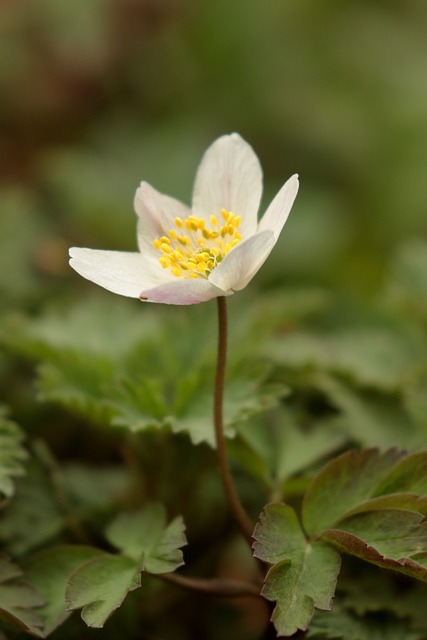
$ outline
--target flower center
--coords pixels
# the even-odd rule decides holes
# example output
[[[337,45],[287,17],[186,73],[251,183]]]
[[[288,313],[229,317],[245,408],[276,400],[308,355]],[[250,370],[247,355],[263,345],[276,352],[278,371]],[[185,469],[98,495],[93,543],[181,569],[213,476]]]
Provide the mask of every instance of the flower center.
[[[222,226],[215,215],[209,217],[210,225],[203,219],[191,215],[184,220],[178,217],[174,218],[175,228],[170,229],[166,235],[153,241],[153,247],[161,253],[159,261],[163,268],[167,268],[176,276],[183,276],[187,278],[207,278],[212,271],[222,260],[229,251],[240,242],[241,236],[238,230],[241,223],[241,217],[222,209],[221,214],[223,221]]]

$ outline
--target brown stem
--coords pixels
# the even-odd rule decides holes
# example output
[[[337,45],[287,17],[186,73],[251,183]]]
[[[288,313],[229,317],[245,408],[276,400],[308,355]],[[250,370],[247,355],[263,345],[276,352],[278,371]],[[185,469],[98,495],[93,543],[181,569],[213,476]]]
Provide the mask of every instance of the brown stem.
[[[156,577],[176,585],[183,588],[208,594],[223,597],[238,597],[245,596],[260,597],[260,589],[256,585],[246,582],[228,579],[214,578],[210,579],[206,579],[183,576],[176,573],[168,573],[157,575]]]
[[[243,535],[252,549],[252,537],[253,527],[249,518],[241,502],[235,487],[226,451],[226,442],[224,433],[223,416],[223,402],[225,379],[227,351],[227,309],[225,297],[217,297],[218,321],[218,343],[214,398],[214,423],[216,442],[217,455],[223,486],[233,515]]]

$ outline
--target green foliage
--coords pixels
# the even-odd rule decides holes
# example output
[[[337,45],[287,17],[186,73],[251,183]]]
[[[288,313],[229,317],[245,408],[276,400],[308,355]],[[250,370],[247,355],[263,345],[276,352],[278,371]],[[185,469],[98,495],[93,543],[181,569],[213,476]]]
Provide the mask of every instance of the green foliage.
[[[186,542],[182,518],[178,517],[166,526],[166,514],[164,508],[157,502],[144,507],[142,511],[131,513],[122,513],[110,524],[106,531],[106,536],[110,543],[117,548],[126,556],[134,560],[142,571],[157,574],[172,572],[183,564],[182,553],[180,549]]]
[[[190,575],[253,580],[253,559],[241,550],[218,479],[211,422],[216,328],[213,304],[183,309],[141,304],[102,292],[77,277],[67,266],[67,248],[74,245],[129,250],[136,248],[132,197],[141,179],[188,203],[195,168],[203,148],[219,134],[238,129],[258,150],[265,176],[264,207],[290,173],[300,172],[302,192],[275,250],[248,289],[230,299],[229,364],[225,408],[227,444],[237,488],[252,518],[268,503],[285,500],[287,507],[268,506],[257,529],[259,551],[272,564],[263,595],[276,601],[275,623],[287,632],[312,622],[298,637],[351,640],[422,640],[427,636],[424,582],[427,565],[425,551],[427,412],[427,274],[425,155],[427,133],[425,69],[426,3],[286,2],[132,0],[0,2],[1,179],[0,192],[0,391],[9,416],[0,416],[0,542],[13,559],[2,563],[0,607],[8,611],[8,637],[48,634],[63,622],[54,637],[71,640],[97,634],[65,611],[64,592],[90,625],[99,626],[119,607],[101,634],[106,640],[146,638],[258,640],[265,635],[263,609],[239,599],[235,605],[180,590],[146,574],[139,592],[126,596],[139,582],[136,566],[171,571],[181,563],[182,519],[167,524],[160,507],[147,506],[160,499],[169,514],[183,513],[188,530]],[[329,608],[338,553],[345,551],[332,612],[316,608]],[[335,458],[353,447],[371,449]]]
[[[65,515],[56,498],[48,475],[45,468],[37,461],[33,460],[27,467],[25,476],[19,481],[16,495],[0,521],[0,538],[3,542],[8,553],[19,556],[55,538],[63,529],[65,525]]]
[[[311,638],[319,640],[400,640],[403,638],[406,640],[423,640],[425,637],[424,633],[409,629],[407,622],[394,619],[388,620],[382,620],[380,616],[366,616],[365,618],[357,616],[345,610],[335,608],[332,613],[325,614],[321,612],[317,612],[307,633],[307,638]]]
[[[255,555],[272,566],[267,574],[263,594],[267,598],[277,602],[272,619],[280,635],[291,636],[299,629],[306,630],[316,609],[330,610],[340,566],[340,557],[336,550],[350,554],[380,567],[390,569],[427,582],[427,496],[424,491],[427,471],[427,453],[409,454],[392,449],[382,454],[373,449],[366,449],[359,452],[351,451],[331,460],[312,481],[304,496],[301,513],[304,532],[293,509],[284,504],[273,504],[266,507],[255,530]],[[349,618],[347,626],[351,637],[357,637],[359,623]],[[333,621],[331,628],[326,625],[327,633],[333,633]],[[413,490],[422,490],[421,495]]]
[[[42,633],[43,623],[37,609],[44,603],[40,596],[23,578],[23,571],[7,557],[3,555],[0,558],[0,618],[17,627],[37,637],[42,637]]]
[[[126,557],[109,555],[105,554],[95,558],[82,565],[74,572],[67,587],[65,597],[67,609],[72,610],[82,608],[82,617],[88,626],[98,628],[102,627],[111,614],[120,606],[128,593],[141,586],[140,573],[132,560]]]
[[[98,556],[102,553],[94,548],[74,545],[66,545],[59,547],[51,547],[29,557],[22,564],[25,574],[25,580],[36,588],[42,599],[43,606],[38,609],[37,613],[43,621],[43,636],[47,636],[66,620],[71,613],[65,609],[65,591],[67,582],[72,573],[81,565],[94,557]]]
[[[24,461],[27,459],[28,455],[22,444],[23,437],[23,433],[19,427],[13,422],[6,418],[0,407],[0,496],[10,498],[15,491],[14,478],[24,475]]]
[[[167,526],[165,510],[161,505],[154,503],[137,512],[120,514],[108,527],[105,534],[109,542],[120,550],[121,555],[113,555],[107,554],[97,555],[78,567],[69,578],[65,596],[68,611],[82,608],[82,618],[89,627],[102,627],[113,612],[120,607],[127,594],[141,586],[141,572],[160,574],[175,571],[183,562],[180,547],[186,543],[182,518],[178,517]]]
[[[416,486],[423,486],[427,467],[427,453],[410,455],[391,450],[381,455],[375,450],[364,450],[358,453],[349,452],[331,461],[313,481],[305,494],[302,512],[303,523],[308,534],[329,542],[341,550],[383,567],[393,569],[427,582],[426,560],[427,556],[427,529],[425,518],[427,511],[427,496],[414,493],[408,470],[414,467],[420,472],[412,476]]]
[[[41,400],[58,403],[103,426],[108,424],[135,432],[151,429],[169,428],[175,433],[187,433],[195,445],[204,442],[214,446],[212,423],[213,345],[207,338],[207,333],[214,330],[210,322],[206,323],[206,315],[196,310],[191,314],[175,316],[163,314],[161,323],[156,320],[156,315],[151,310],[125,306],[108,300],[80,304],[62,313],[54,312],[30,324],[13,315],[6,323],[4,331],[0,336],[9,348],[38,361],[38,386]],[[286,391],[282,384],[265,384],[269,368],[257,364],[247,365],[244,369],[237,363],[229,369],[225,398],[225,418],[227,434],[232,437],[235,425],[276,405]],[[177,331],[184,336],[194,331],[194,339],[189,350],[183,349],[183,342],[176,339]]]
[[[266,580],[262,593],[267,599],[278,601],[272,618],[279,635],[292,636],[298,629],[306,629],[314,613],[314,608],[330,610],[340,566],[340,555],[331,547],[320,542],[307,543],[294,511],[286,505],[269,505],[264,511],[254,533],[255,541],[254,550],[256,557],[273,565],[266,576]]]

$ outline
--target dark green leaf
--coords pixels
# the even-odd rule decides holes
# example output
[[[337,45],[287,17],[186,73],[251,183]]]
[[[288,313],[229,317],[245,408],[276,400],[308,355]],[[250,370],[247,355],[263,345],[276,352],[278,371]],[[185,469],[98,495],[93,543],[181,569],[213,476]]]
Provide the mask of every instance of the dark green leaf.
[[[361,513],[347,518],[340,522],[337,528],[326,531],[321,536],[322,540],[332,543],[339,549],[381,567],[391,569],[426,582],[427,578],[427,523],[422,515],[416,512],[393,509],[384,510]]]
[[[375,494],[377,496],[393,493],[402,492],[409,492],[421,495],[427,495],[427,451],[421,451],[413,454],[407,455],[398,461],[390,470],[377,488]]]
[[[340,567],[340,556],[332,547],[321,542],[307,543],[294,511],[288,505],[274,504],[266,507],[254,532],[255,543],[254,548],[255,556],[273,565],[268,572],[262,594],[267,598],[277,602],[272,618],[279,635],[290,636],[299,629],[303,630],[307,628],[313,615],[315,608],[330,610],[336,584],[336,580]]]
[[[305,530],[311,535],[316,535],[327,529],[335,526],[336,522],[348,512],[373,496],[377,488],[388,472],[398,460],[402,458],[405,454],[392,449],[382,455],[377,449],[366,449],[359,452],[350,451],[329,462],[321,471],[313,481],[307,490],[303,501],[302,517]]]
[[[344,609],[334,607],[333,612],[316,612],[311,625],[307,632],[307,638],[323,640],[400,640],[424,640],[424,634],[411,629],[409,623],[397,619],[391,616],[387,619],[373,616],[360,617]]]

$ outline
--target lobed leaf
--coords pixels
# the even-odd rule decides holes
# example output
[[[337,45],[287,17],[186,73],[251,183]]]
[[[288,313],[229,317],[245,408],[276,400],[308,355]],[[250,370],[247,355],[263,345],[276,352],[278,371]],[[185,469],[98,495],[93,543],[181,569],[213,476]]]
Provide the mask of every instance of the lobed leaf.
[[[425,482],[427,453],[408,454],[391,449],[382,454],[376,449],[368,449],[357,452],[350,451],[329,462],[311,483],[304,497],[302,509],[303,523],[308,534],[335,546],[340,550],[382,567],[392,569],[423,581],[427,581],[427,496],[402,491],[398,489],[424,488]]]
[[[378,566],[394,570],[426,582],[427,578],[427,523],[422,515],[416,512],[396,509],[384,509],[384,510],[361,513],[345,519],[339,523],[339,528],[328,530],[321,535],[320,539],[331,543],[341,550]]]
[[[67,582],[70,576],[78,567],[94,557],[99,556],[102,552],[92,547],[65,545],[44,550],[25,559],[22,565],[25,572],[25,579],[35,587],[45,603],[38,611],[44,625],[43,631],[44,637],[48,635],[65,621],[70,614],[65,607],[65,591]]]
[[[340,566],[340,555],[333,547],[321,542],[307,543],[295,513],[289,506],[281,504],[273,504],[266,507],[254,532],[254,555],[264,561],[273,565],[268,572],[262,593],[267,599],[277,601],[272,618],[279,635],[291,636],[298,630],[306,630],[316,609],[330,610]]]
[[[65,599],[68,611],[82,608],[81,617],[89,627],[101,628],[112,614],[122,603],[129,592],[141,586],[140,573],[133,560],[122,556],[104,554],[90,560],[78,568],[70,577],[65,593]]]
[[[184,533],[184,524],[181,517],[175,518],[170,524],[166,526],[166,513],[162,505],[153,502],[137,512],[120,514],[109,526],[106,531],[106,536],[110,543],[119,549],[122,553],[136,562],[140,569],[155,574],[172,572],[184,563],[180,548],[187,543]]]

